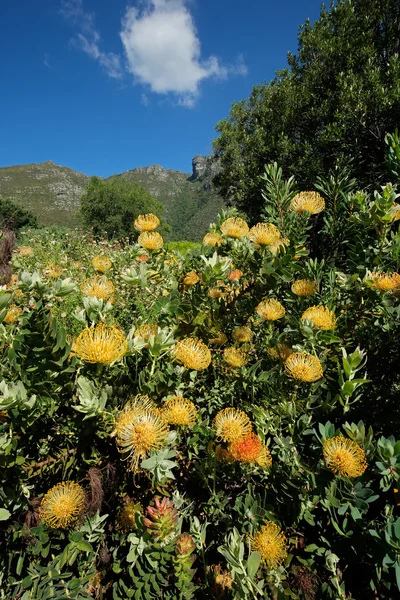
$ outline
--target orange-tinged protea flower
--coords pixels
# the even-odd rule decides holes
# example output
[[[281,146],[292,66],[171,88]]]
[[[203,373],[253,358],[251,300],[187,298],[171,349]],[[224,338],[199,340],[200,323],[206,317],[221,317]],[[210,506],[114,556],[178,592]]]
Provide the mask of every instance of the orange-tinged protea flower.
[[[43,498],[41,504],[39,513],[46,525],[52,528],[64,528],[69,526],[75,522],[82,515],[85,504],[85,493],[82,487],[77,483],[70,481],[66,481],[58,484],[50,489]]]
[[[352,478],[361,476],[365,471],[367,467],[365,452],[359,445],[348,438],[339,435],[326,440],[323,445],[323,453],[326,466],[336,475]]]
[[[239,368],[245,366],[247,363],[247,356],[246,352],[234,347],[229,347],[224,350],[223,357],[225,362],[229,365],[234,368]]]
[[[166,538],[175,532],[178,521],[178,513],[173,502],[165,497],[160,501],[158,497],[154,497],[154,507],[149,506],[146,510],[147,517],[143,519],[145,525],[149,533],[150,533],[159,539],[164,539]]]
[[[283,249],[290,244],[290,240],[287,238],[280,238],[282,239],[278,239],[270,244],[268,247],[269,251],[275,256]]]
[[[81,332],[72,347],[72,354],[78,356],[86,362],[94,363],[109,364],[122,358],[126,353],[128,349],[128,342],[123,332],[116,327],[101,323],[95,326],[88,327]]]
[[[323,371],[322,366],[318,358],[310,354],[303,352],[294,352],[285,360],[285,371],[288,376],[304,382],[315,382],[323,376]]]
[[[295,196],[292,200],[289,209],[299,214],[307,212],[313,215],[319,213],[325,209],[325,201],[318,192],[312,191],[305,192],[301,192]]]
[[[152,231],[156,229],[160,225],[160,221],[158,217],[151,213],[143,215],[139,215],[134,222],[134,226],[136,230],[143,232],[144,231]]]
[[[293,352],[292,348],[285,344],[279,343],[275,346],[272,346],[267,348],[267,352],[270,357],[277,360],[281,359],[281,360],[285,361]]]
[[[11,304],[8,308],[6,315],[4,318],[4,323],[9,324],[11,324],[17,322],[19,318],[23,313],[23,310],[15,304]]]
[[[173,425],[186,426],[192,428],[195,423],[198,416],[198,412],[193,402],[186,399],[182,396],[175,396],[166,400],[162,407],[161,413],[166,422]]]
[[[229,294],[227,293],[229,292],[223,291],[217,287],[213,287],[209,289],[208,294],[211,298],[216,299],[220,298],[225,297]]]
[[[215,232],[208,232],[203,238],[203,244],[206,245],[210,245],[214,247],[217,246],[221,245],[223,243],[223,239],[221,235],[219,233]]]
[[[195,271],[191,271],[186,274],[186,275],[183,280],[183,284],[190,287],[195,285],[200,281],[200,277]]]
[[[246,438],[234,442],[230,445],[229,450],[235,460],[245,463],[255,463],[267,469],[272,465],[272,458],[269,450],[255,433],[251,432]]]
[[[276,569],[287,558],[287,541],[286,537],[281,530],[279,526],[271,521],[265,521],[263,526],[261,528],[251,539],[251,550],[260,552],[262,561],[270,569]]]
[[[94,257],[91,262],[93,268],[102,273],[103,273],[111,269],[112,265],[112,264],[111,260],[107,257],[103,255],[99,255],[101,256]]]
[[[214,582],[213,591],[215,598],[220,598],[224,596],[226,590],[232,589],[233,582],[233,578],[231,574],[226,569],[222,569],[221,565],[214,565],[210,567],[213,574]]]
[[[48,264],[43,270],[43,274],[48,277],[51,278],[57,278],[61,276],[64,270],[64,268],[58,265],[52,264]]]
[[[85,296],[94,297],[99,299],[108,300],[112,296],[115,291],[115,288],[111,280],[107,279],[105,276],[101,276],[95,275],[84,282],[80,287],[81,291]]]
[[[33,256],[34,251],[32,247],[25,245],[21,245],[18,249],[19,254],[23,257],[30,257],[32,254]]]
[[[235,462],[234,456],[230,453],[229,449],[224,448],[221,444],[217,444],[215,448],[215,460],[218,462],[222,462],[231,463]]]
[[[221,346],[225,344],[228,340],[228,338],[224,332],[221,331],[217,331],[212,334],[216,337],[209,339],[209,343],[216,346]]]
[[[217,437],[218,438],[228,443],[232,443],[244,439],[251,433],[252,427],[249,417],[244,412],[234,408],[226,408],[219,411],[216,416],[213,424]]]
[[[175,359],[182,363],[188,369],[199,371],[208,368],[211,362],[211,353],[207,346],[202,341],[195,338],[185,338],[176,344],[174,351]]]
[[[154,231],[144,231],[139,235],[138,239],[138,243],[144,248],[148,250],[158,250],[162,248],[164,244],[164,241],[162,237],[158,232]]]
[[[169,430],[169,427],[160,413],[159,409],[154,408],[149,398],[148,408],[145,402],[135,401],[127,406],[121,414],[116,423],[115,430],[117,446],[120,452],[126,454],[130,464],[130,470],[134,471],[138,470],[140,460],[146,458],[151,452],[159,449],[165,444]]]
[[[278,301],[274,299],[267,299],[259,303],[256,309],[257,314],[263,319],[272,321],[277,320],[281,318],[285,315],[285,309],[282,304]]]
[[[295,295],[303,297],[312,296],[317,290],[316,284],[313,281],[305,279],[295,280],[291,286],[291,290]]]
[[[137,514],[143,512],[141,504],[133,501],[130,501],[123,506],[120,511],[118,516],[117,525],[117,529],[123,532],[129,532],[134,530],[137,524]]]
[[[276,241],[280,238],[280,233],[277,227],[271,223],[258,223],[250,229],[248,236],[250,240],[258,246],[266,246],[271,244]]]
[[[249,227],[245,220],[239,217],[232,217],[227,219],[222,223],[221,227],[221,231],[227,236],[236,239],[243,237],[248,235],[249,231]]]
[[[250,342],[254,335],[252,331],[249,327],[245,326],[237,326],[232,332],[232,337],[236,342],[243,343]]]
[[[371,287],[377,290],[382,291],[391,291],[396,289],[400,287],[400,275],[396,272],[391,274],[380,272],[376,272],[371,274],[367,281]]]
[[[230,281],[239,280],[242,278],[243,274],[243,272],[242,271],[238,269],[235,269],[231,271],[229,275],[229,279]]]
[[[144,323],[138,327],[135,331],[135,337],[140,337],[145,340],[148,341],[151,335],[152,335],[156,336],[158,332],[158,325],[154,324]]]
[[[146,254],[141,254],[136,257],[136,260],[140,262],[146,262],[149,258],[150,257]]]
[[[321,305],[316,306],[312,306],[305,310],[301,317],[301,321],[307,320],[312,321],[314,326],[315,327],[322,330],[330,330],[335,328],[336,324],[336,318],[333,312],[329,309]]]

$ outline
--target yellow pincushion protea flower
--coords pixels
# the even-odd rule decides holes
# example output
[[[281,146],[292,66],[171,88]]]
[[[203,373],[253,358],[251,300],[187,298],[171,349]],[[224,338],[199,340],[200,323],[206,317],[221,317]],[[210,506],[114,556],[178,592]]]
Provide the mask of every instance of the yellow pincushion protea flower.
[[[266,299],[260,303],[256,308],[257,314],[263,319],[272,321],[277,320],[281,318],[285,315],[285,309],[282,304],[278,301],[274,299]]]
[[[255,463],[267,469],[272,465],[272,457],[270,451],[255,433],[251,432],[245,439],[234,442],[230,445],[229,450],[234,459],[240,462],[247,463]]]
[[[215,232],[208,232],[203,238],[203,244],[206,245],[210,245],[213,247],[221,245],[223,243],[223,239],[221,235],[219,233]]]
[[[243,273],[241,270],[237,269],[233,269],[230,273],[229,276],[229,280],[232,281],[239,280],[243,277]]]
[[[183,280],[183,284],[186,286],[190,287],[196,285],[200,280],[200,276],[194,271],[189,271],[191,272],[187,273]]]
[[[131,501],[125,504],[121,509],[118,516],[117,523],[117,528],[118,530],[126,533],[134,530],[137,524],[137,514],[143,512],[141,504]]]
[[[102,273],[106,272],[111,269],[112,265],[112,264],[111,260],[107,257],[103,255],[99,255],[101,256],[94,257],[91,262],[93,268]]]
[[[166,422],[173,425],[184,426],[191,428],[193,427],[198,416],[198,412],[193,402],[186,399],[182,396],[176,396],[166,400],[161,409],[161,413]]]
[[[248,236],[250,240],[258,246],[266,246],[271,244],[277,241],[280,237],[280,233],[277,227],[271,223],[258,223],[250,229]]]
[[[313,281],[305,279],[300,279],[292,283],[291,289],[292,293],[298,296],[305,297],[313,295],[317,290],[316,285]]]
[[[287,556],[287,539],[281,530],[279,526],[271,521],[265,521],[263,526],[261,528],[251,539],[251,549],[260,553],[262,561],[270,569],[276,569],[283,563]]]
[[[248,235],[249,231],[249,227],[245,220],[239,217],[232,217],[225,220],[221,225],[221,231],[227,236],[236,239],[243,237]]]
[[[335,328],[336,324],[336,318],[333,312],[329,309],[321,305],[316,306],[312,306],[305,310],[301,317],[301,321],[307,320],[312,321],[314,326],[315,327],[322,330],[330,330]]]
[[[228,443],[233,443],[241,440],[247,437],[251,433],[252,427],[249,417],[243,411],[233,408],[225,408],[218,412],[214,420],[213,426],[218,439],[222,440]]]
[[[4,318],[4,323],[9,324],[11,324],[17,322],[20,316],[23,314],[23,310],[15,304],[11,304],[8,308],[6,315]]]
[[[32,254],[33,256],[34,251],[32,247],[25,245],[20,245],[18,249],[19,254],[23,257],[30,257]]]
[[[380,272],[372,273],[367,281],[371,287],[377,290],[382,291],[391,291],[396,289],[400,287],[400,275],[396,272],[391,274]]]
[[[318,358],[310,354],[303,352],[294,352],[285,360],[285,371],[288,376],[304,382],[315,382],[323,376],[323,371],[322,366]]]
[[[152,335],[156,336],[158,332],[158,325],[154,324],[151,324],[145,323],[141,325],[135,330],[135,337],[140,337],[147,341],[148,341],[151,335]]]
[[[94,297],[99,299],[108,300],[113,294],[115,292],[115,288],[112,282],[104,276],[95,275],[84,282],[80,287],[81,291],[85,296]]]
[[[348,438],[339,435],[326,440],[323,445],[323,453],[326,466],[336,475],[352,478],[361,476],[365,471],[367,467],[365,452],[359,445]]]
[[[117,446],[119,451],[127,456],[130,464],[129,469],[133,471],[138,470],[140,460],[145,459],[151,452],[159,449],[165,444],[169,430],[169,427],[160,413],[159,409],[148,408],[137,404],[129,405],[124,409],[117,422],[115,429]]]
[[[268,247],[269,251],[275,256],[283,249],[290,244],[290,240],[287,238],[281,238],[271,243]]]
[[[80,357],[83,361],[93,363],[109,364],[122,358],[126,353],[128,349],[128,342],[123,332],[116,327],[101,323],[95,326],[88,327],[81,332],[73,345],[71,354]]]
[[[182,363],[188,369],[199,371],[208,368],[211,362],[211,353],[207,346],[202,341],[195,338],[185,338],[176,344],[174,351],[174,355],[175,359]]]
[[[214,337],[210,339],[209,338],[209,343],[216,346],[221,346],[225,344],[228,340],[228,338],[224,332],[218,331],[213,333]]]
[[[162,237],[158,232],[154,231],[145,231],[140,234],[138,238],[138,242],[141,246],[147,250],[158,250],[162,248],[164,244],[164,241]]]
[[[149,214],[139,215],[134,222],[134,226],[136,230],[143,232],[144,231],[152,231],[156,229],[160,225],[160,221],[158,217],[151,213],[147,213]]]
[[[66,481],[58,484],[49,490],[43,498],[40,507],[39,513],[46,525],[52,528],[65,528],[71,525],[82,515],[85,504],[85,493],[82,487],[77,483],[70,481]]]
[[[291,202],[289,209],[299,214],[307,212],[313,215],[322,212],[325,208],[325,201],[318,192],[312,191],[308,191],[304,192],[301,192],[294,197]]]
[[[250,342],[254,335],[252,331],[249,327],[245,326],[237,326],[232,332],[232,337],[236,342],[243,343]]]
[[[279,343],[275,346],[267,348],[267,352],[270,357],[277,360],[281,359],[281,360],[285,361],[293,352],[292,348],[285,344]]]
[[[10,281],[6,284],[6,289],[9,290],[13,289],[19,282],[19,276],[16,274],[12,274],[11,277]]]
[[[64,270],[64,268],[58,265],[52,264],[48,264],[43,270],[43,274],[48,277],[51,278],[57,278],[61,276]]]
[[[229,365],[234,368],[241,368],[247,364],[247,353],[234,347],[229,347],[224,350],[223,357],[225,362]]]
[[[226,297],[228,294],[228,292],[224,291],[217,287],[213,287],[209,289],[208,294],[210,298],[216,299]]]

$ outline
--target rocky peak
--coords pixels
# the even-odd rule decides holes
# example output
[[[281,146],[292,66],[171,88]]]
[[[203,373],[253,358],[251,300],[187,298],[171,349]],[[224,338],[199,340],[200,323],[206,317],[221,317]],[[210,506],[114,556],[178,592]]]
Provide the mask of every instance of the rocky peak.
[[[208,156],[196,155],[192,160],[192,175],[190,178],[190,182],[199,181],[203,182],[204,189],[209,190],[212,186],[212,181],[214,177],[219,171],[219,162],[215,160],[212,156]]]

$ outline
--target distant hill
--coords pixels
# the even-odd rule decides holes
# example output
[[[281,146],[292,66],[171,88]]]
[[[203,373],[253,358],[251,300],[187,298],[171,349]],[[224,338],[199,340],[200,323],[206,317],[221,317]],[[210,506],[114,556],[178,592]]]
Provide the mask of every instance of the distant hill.
[[[136,182],[141,185],[164,205],[166,221],[171,225],[170,240],[185,239],[195,241],[199,240],[207,229],[210,222],[214,221],[224,203],[211,183],[217,167],[210,157],[197,156],[192,160],[193,171],[191,175],[183,172],[166,169],[158,165],[136,168],[111,177],[123,177]],[[70,168],[57,165],[50,161],[43,163],[0,168],[0,197],[14,200],[37,216],[40,225],[47,226],[53,225],[74,227],[80,225],[79,214],[80,198],[86,187],[89,177]]]

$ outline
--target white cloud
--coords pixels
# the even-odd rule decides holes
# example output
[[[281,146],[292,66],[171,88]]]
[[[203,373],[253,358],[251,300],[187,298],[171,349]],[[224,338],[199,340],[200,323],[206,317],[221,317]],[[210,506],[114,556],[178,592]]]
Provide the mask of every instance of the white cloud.
[[[239,57],[237,65],[225,66],[214,55],[202,61],[200,42],[193,20],[184,0],[144,0],[142,11],[132,7],[128,8],[122,24],[121,37],[125,52],[129,69],[136,81],[149,86],[151,91],[161,94],[176,93],[179,104],[191,108],[195,103],[199,90],[199,84],[207,78],[226,79],[232,74],[244,75],[247,71],[243,57]]]
[[[123,78],[123,72],[121,64],[121,59],[119,55],[111,52],[107,53],[100,50],[100,45],[101,37],[95,26],[94,17],[94,13],[90,13],[84,10],[82,0],[62,0],[61,14],[69,21],[80,30],[76,37],[71,40],[72,45],[82,51],[95,60],[102,66],[109,77],[119,79]]]

